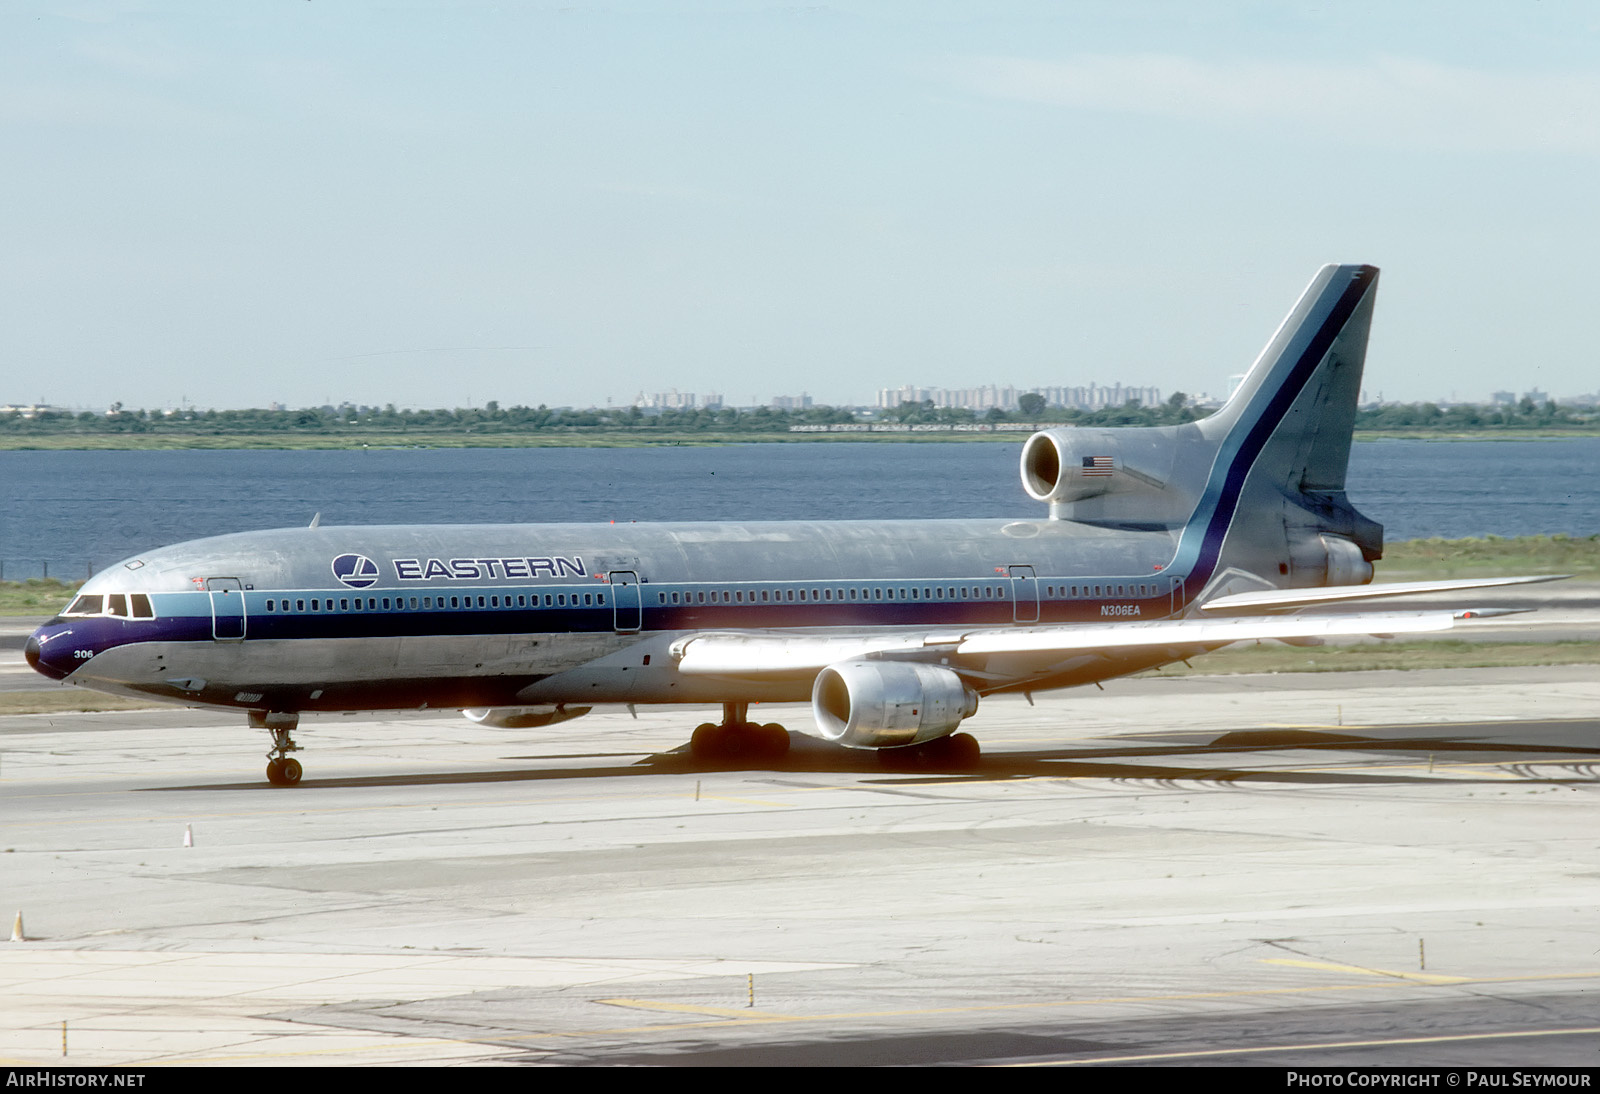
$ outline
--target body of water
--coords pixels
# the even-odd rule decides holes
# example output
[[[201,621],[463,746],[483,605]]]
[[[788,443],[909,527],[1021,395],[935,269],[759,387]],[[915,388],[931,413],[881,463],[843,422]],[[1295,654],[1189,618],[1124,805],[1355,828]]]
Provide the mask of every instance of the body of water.
[[[207,535],[308,523],[320,511],[324,524],[816,519],[1037,518],[1045,511],[1021,490],[1018,474],[1020,443],[872,443],[755,444],[708,448],[604,448],[275,451],[0,452],[0,557],[7,579],[38,575],[48,560],[51,576],[75,577],[152,547]],[[1565,440],[1456,442],[1384,441],[1354,445],[1347,489],[1357,508],[1385,525],[1386,539],[1600,532],[1600,437]]]

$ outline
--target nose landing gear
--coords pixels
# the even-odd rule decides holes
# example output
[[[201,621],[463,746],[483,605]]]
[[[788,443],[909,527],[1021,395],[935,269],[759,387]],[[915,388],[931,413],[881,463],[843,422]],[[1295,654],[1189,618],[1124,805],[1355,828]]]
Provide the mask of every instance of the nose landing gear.
[[[294,712],[252,712],[248,715],[251,728],[266,729],[272,734],[273,746],[269,751],[266,778],[273,786],[294,786],[302,780],[302,764],[287,754],[300,749],[290,735],[298,724],[298,715]]]

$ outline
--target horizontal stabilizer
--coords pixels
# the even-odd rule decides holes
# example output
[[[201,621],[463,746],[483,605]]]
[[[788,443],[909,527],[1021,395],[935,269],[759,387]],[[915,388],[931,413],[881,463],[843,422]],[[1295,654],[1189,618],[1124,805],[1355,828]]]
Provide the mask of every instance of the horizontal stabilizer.
[[[1234,611],[1271,611],[1338,602],[1453,592],[1464,590],[1564,580],[1569,575],[1537,575],[1513,577],[1394,583],[1316,588],[1265,590],[1228,595],[1212,599],[1200,605],[1203,611],[1214,613]]]

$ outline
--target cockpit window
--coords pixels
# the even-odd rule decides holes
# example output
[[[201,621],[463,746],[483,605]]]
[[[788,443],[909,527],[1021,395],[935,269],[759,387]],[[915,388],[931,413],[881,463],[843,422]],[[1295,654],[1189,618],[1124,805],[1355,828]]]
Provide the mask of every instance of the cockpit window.
[[[62,615],[69,616],[91,616],[108,615],[121,618],[144,619],[155,619],[155,614],[148,595],[140,593],[130,594],[90,594],[77,596]]]

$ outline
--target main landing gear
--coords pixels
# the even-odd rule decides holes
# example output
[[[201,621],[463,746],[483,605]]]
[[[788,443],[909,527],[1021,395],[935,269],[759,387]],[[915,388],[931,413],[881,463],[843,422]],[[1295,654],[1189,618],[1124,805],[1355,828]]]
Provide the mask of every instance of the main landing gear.
[[[302,765],[287,754],[300,749],[290,736],[298,724],[298,714],[293,712],[252,712],[248,715],[251,728],[266,729],[272,734],[273,746],[267,755],[269,759],[266,770],[267,779],[273,786],[294,786],[302,780]]]
[[[787,754],[790,744],[789,732],[777,723],[757,724],[748,721],[748,703],[723,703],[723,720],[720,724],[702,723],[692,734],[690,748],[696,759],[704,761],[724,761],[740,759],[777,760]]]
[[[975,768],[980,760],[981,750],[979,743],[971,734],[956,733],[951,735],[918,745],[879,749],[878,756],[880,763],[887,769],[902,772],[917,771],[962,772]]]

